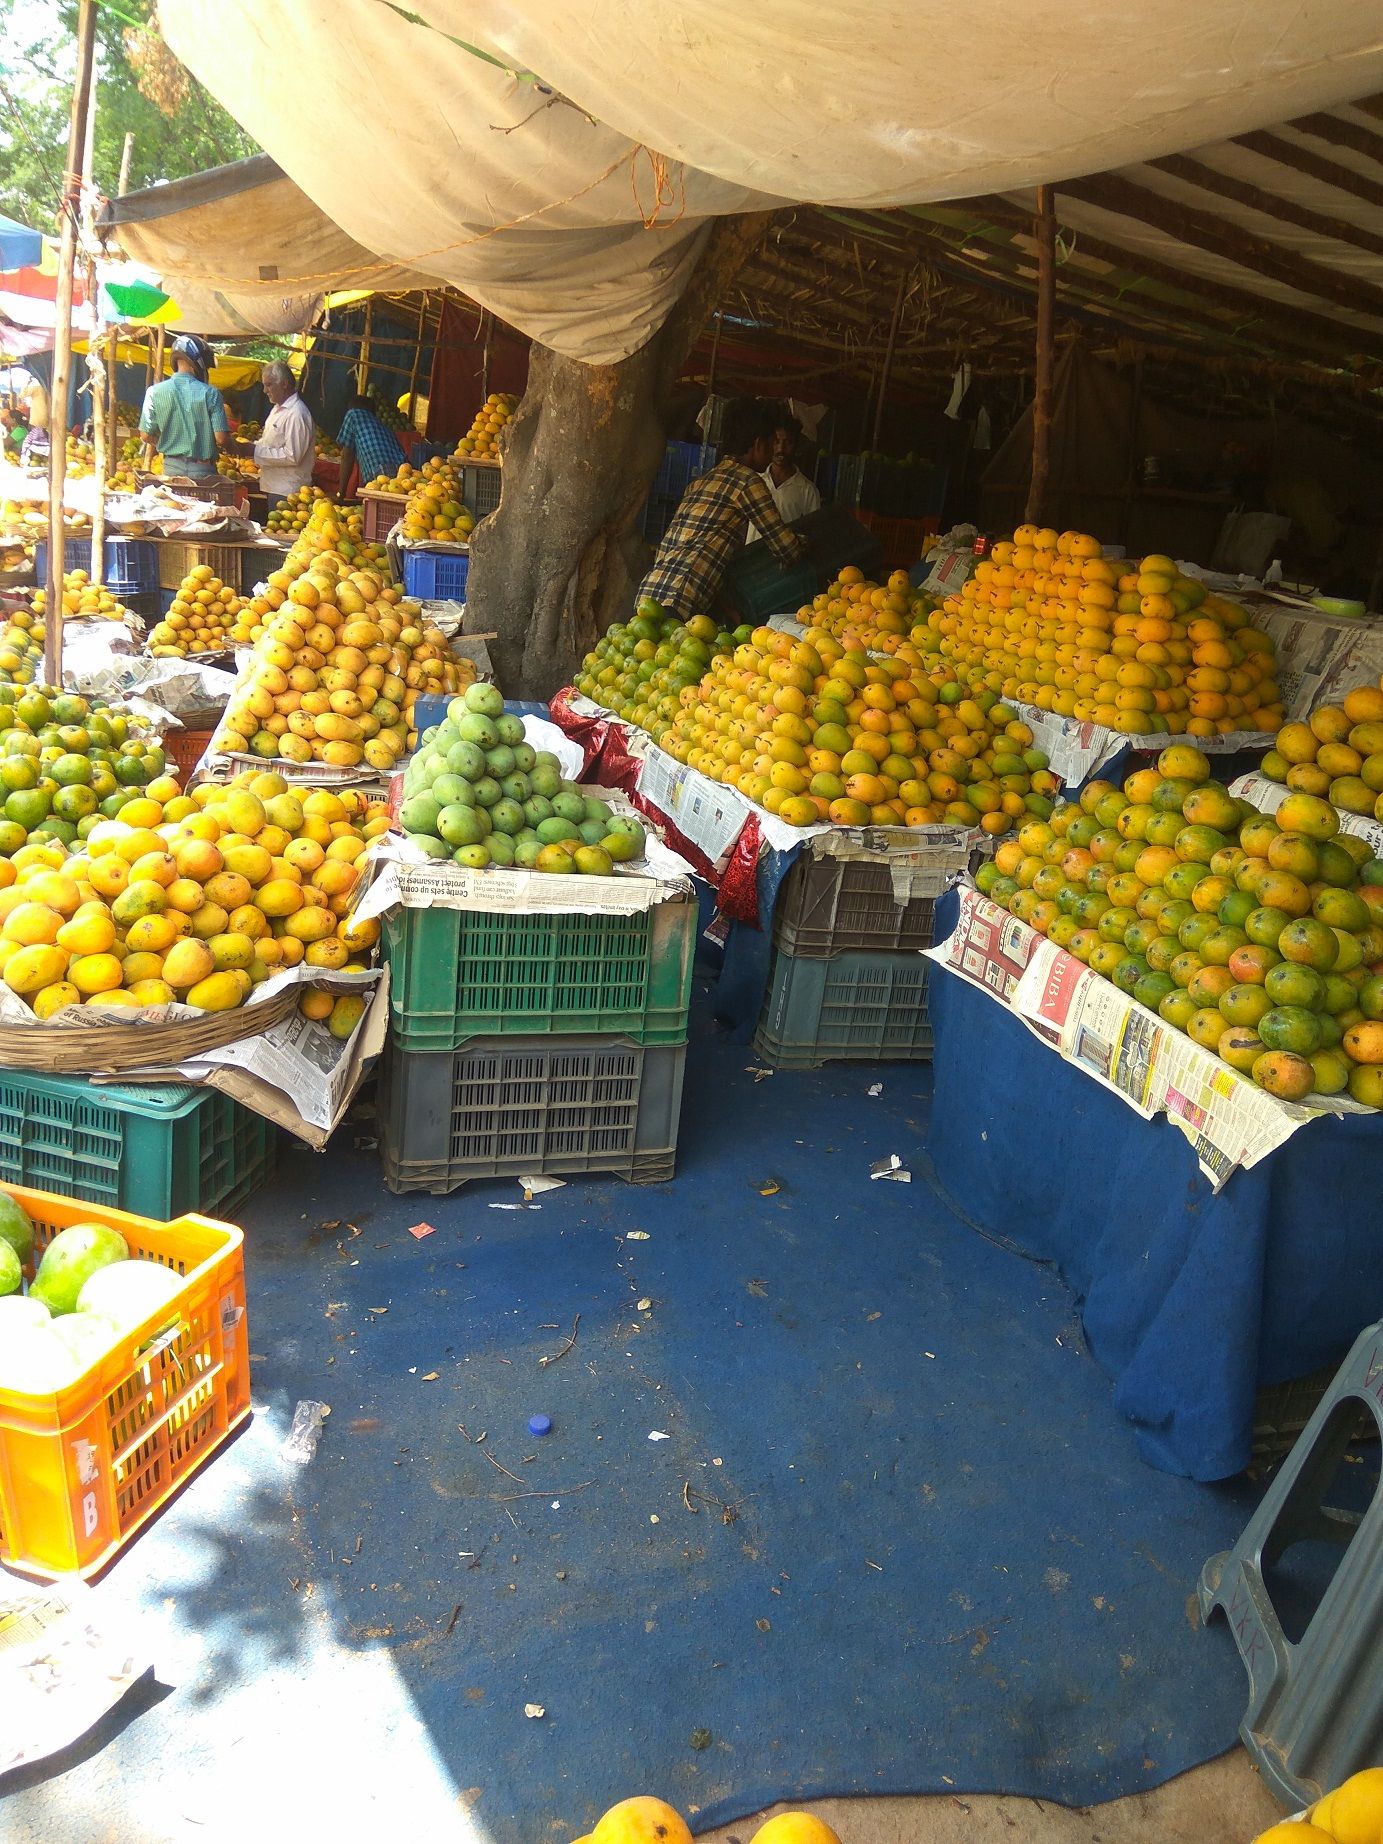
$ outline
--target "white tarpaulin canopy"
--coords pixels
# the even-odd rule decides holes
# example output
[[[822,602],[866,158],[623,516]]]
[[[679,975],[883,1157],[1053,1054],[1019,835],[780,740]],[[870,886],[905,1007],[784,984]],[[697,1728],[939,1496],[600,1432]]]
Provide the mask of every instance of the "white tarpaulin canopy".
[[[1338,104],[1383,88],[1383,37],[1376,14],[1350,0],[1220,0],[1132,0],[1093,19],[1053,0],[974,0],[963,9],[929,0],[827,9],[806,0],[706,1],[691,7],[668,0],[414,0],[407,10],[376,0],[238,0],[232,23],[219,0],[161,0],[160,19],[171,47],[320,209],[293,234],[274,282],[286,293],[356,285],[322,275],[321,223],[387,265],[454,285],[533,337],[590,363],[618,360],[651,336],[682,289],[708,218],[799,200],[865,208],[970,197],[1121,168]],[[224,221],[219,251],[206,250],[226,292],[265,290],[248,263],[249,242]],[[180,272],[167,251],[134,248],[122,227],[120,242],[176,284]],[[237,249],[246,266],[226,272]]]

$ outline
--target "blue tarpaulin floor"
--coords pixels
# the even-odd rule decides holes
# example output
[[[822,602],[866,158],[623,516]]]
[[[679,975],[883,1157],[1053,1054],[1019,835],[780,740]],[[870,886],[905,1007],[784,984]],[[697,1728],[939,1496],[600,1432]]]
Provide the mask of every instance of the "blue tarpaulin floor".
[[[1190,1601],[1202,1560],[1236,1539],[1253,1500],[1246,1486],[1200,1486],[1143,1465],[1080,1336],[1073,1298],[1051,1271],[992,1244],[953,1216],[927,1183],[928,1067],[846,1065],[755,1081],[750,1054],[695,1014],[677,1181],[654,1189],[578,1179],[521,1212],[516,1183],[477,1185],[449,1198],[389,1196],[374,1157],[343,1134],[324,1157],[294,1149],[273,1185],[245,1206],[255,1420],[107,1574],[99,1593],[130,1616],[155,1668],[101,1728],[62,1757],[1,1782],[0,1830],[8,1840],[140,1844],[196,1838],[410,1836],[500,1844],[575,1837],[617,1796],[655,1789],[706,1828],[785,1796],[1003,1790],[1076,1805],[1147,1788],[1233,1745],[1247,1687],[1226,1630],[1198,1631]],[[331,1404],[317,1459],[297,1470],[277,1453],[300,1397]],[[897,1152],[913,1182],[870,1181],[870,1163]]]

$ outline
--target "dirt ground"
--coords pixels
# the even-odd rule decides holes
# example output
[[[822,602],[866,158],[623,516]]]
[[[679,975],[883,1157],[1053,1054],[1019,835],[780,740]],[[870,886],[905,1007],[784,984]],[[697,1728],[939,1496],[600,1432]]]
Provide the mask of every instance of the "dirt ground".
[[[1032,1799],[972,1795],[828,1800],[809,1807],[838,1832],[844,1844],[1056,1844],[1179,1844],[1246,1844],[1282,1816],[1242,1749],[1237,1749],[1150,1792],[1089,1808],[1072,1809]],[[706,1835],[697,1844],[750,1844],[756,1827],[783,1807],[774,1808]]]

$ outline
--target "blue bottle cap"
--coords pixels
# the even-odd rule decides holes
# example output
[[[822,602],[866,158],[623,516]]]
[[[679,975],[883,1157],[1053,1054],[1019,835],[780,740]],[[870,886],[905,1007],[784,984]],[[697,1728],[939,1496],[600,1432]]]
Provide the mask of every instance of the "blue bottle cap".
[[[543,1414],[535,1414],[529,1418],[528,1429],[531,1435],[539,1437],[549,1434],[552,1428],[552,1421],[549,1415]]]

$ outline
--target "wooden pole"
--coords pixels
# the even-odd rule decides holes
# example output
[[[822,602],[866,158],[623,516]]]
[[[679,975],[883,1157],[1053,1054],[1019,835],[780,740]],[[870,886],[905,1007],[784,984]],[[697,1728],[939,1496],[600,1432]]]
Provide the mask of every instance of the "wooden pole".
[[[410,429],[416,429],[415,419],[418,381],[422,346],[425,333],[428,295],[425,290],[420,298],[415,346],[409,385],[407,417]]]
[[[95,12],[94,0],[79,0],[77,31],[77,66],[70,111],[68,147],[60,230],[52,378],[51,382],[49,530],[44,633],[44,671],[47,684],[61,686],[64,553],[64,496],[69,382],[71,366],[73,284],[80,210],[80,181],[93,67]]]
[[[709,356],[706,390],[708,404],[714,392],[716,369],[723,319],[722,310],[717,309],[714,318],[714,326]]]
[[[873,432],[870,445],[875,451],[879,448],[886,394],[910,271],[904,269],[899,278],[885,352],[880,373],[873,425]]]
[[[117,193],[121,198],[127,194],[134,139],[134,135],[131,130],[124,135],[119,171]]]
[[[367,390],[370,366],[370,353],[373,307],[373,295],[366,299],[364,314],[364,326],[360,357],[357,369],[357,391],[363,393]]]
[[[1037,277],[1036,354],[1031,478],[1025,516],[1028,523],[1040,523],[1048,496],[1054,360],[1055,279],[1055,214],[1053,189],[1042,185],[1037,192],[1037,214],[1035,224],[1038,269]]]
[[[98,103],[98,77],[93,69],[85,127],[82,179],[83,274],[86,288],[89,325],[86,360],[91,403],[94,496],[89,573],[90,581],[97,586],[104,584],[105,494],[109,465],[108,432],[106,418],[106,371],[100,350],[101,326],[95,261],[94,188],[94,135]]]

